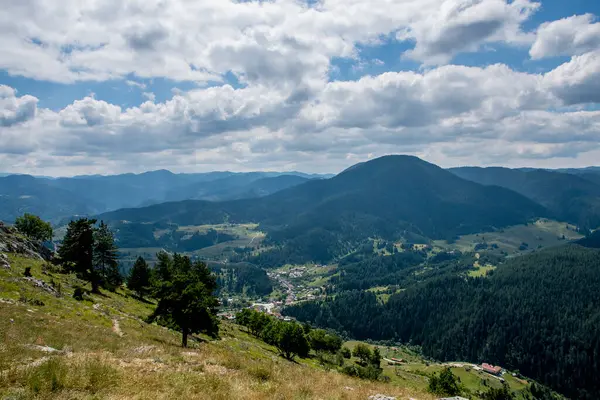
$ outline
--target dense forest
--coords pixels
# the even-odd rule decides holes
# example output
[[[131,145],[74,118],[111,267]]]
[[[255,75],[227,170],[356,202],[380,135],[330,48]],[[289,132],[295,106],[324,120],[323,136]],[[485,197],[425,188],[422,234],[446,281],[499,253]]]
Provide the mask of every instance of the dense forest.
[[[597,399],[600,394],[600,317],[600,251],[576,245],[568,245],[509,260],[486,278],[468,278],[460,274],[445,274],[411,286],[407,289],[391,296],[384,304],[373,293],[361,291],[342,292],[321,302],[309,302],[286,308],[285,313],[304,321],[310,321],[320,326],[332,328],[360,339],[392,340],[421,345],[425,354],[443,360],[469,360],[475,362],[488,362],[519,371],[571,397],[581,399]]]
[[[231,294],[235,293],[240,294],[244,294],[250,296],[265,296],[270,294],[273,289],[271,282],[264,270],[248,263],[228,263],[226,264],[214,262],[206,262],[210,269],[217,275],[218,294],[222,294],[226,293]]]

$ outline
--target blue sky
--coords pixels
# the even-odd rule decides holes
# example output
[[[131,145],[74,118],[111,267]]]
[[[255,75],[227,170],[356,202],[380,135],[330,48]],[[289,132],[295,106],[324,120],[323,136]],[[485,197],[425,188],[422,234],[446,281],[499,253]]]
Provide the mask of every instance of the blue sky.
[[[10,18],[0,21],[0,86],[0,170],[55,175],[122,172],[161,168],[185,171],[217,169],[302,169],[311,172],[333,172],[356,162],[388,153],[411,153],[442,165],[587,166],[600,155],[599,96],[595,94],[600,78],[600,2],[580,0],[401,0],[391,5],[383,0],[326,0],[304,4],[290,0],[233,2],[204,0],[191,5],[180,0],[141,0],[94,2],[66,0],[63,13],[38,0],[6,8]]]

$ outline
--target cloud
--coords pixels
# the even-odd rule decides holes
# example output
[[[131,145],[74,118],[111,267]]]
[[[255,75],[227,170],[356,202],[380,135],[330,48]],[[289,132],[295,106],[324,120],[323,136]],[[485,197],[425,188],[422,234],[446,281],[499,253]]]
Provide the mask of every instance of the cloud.
[[[129,87],[139,89],[144,102],[129,109],[91,95],[56,110],[38,107],[38,99],[29,95],[18,96],[13,88],[0,85],[0,168],[32,173],[56,174],[137,171],[145,169],[210,170],[303,169],[309,171],[337,171],[359,161],[389,153],[411,153],[439,163],[543,163],[551,159],[590,160],[600,144],[600,114],[589,104],[600,103],[600,56],[592,38],[596,28],[591,16],[579,16],[543,25],[533,34],[523,27],[541,4],[531,0],[325,0],[310,5],[296,0],[257,1],[207,0],[202,1],[168,0],[82,2],[66,0],[60,10],[43,0],[30,0],[5,4],[5,18],[0,18],[0,68],[9,74],[56,82],[124,80]],[[556,53],[574,57],[546,74],[524,73],[501,63],[484,66],[450,65],[459,53],[495,50],[497,44],[531,48],[532,59],[552,54],[551,38],[561,37]],[[391,71],[350,81],[332,80],[333,59],[345,59],[359,75],[396,67],[401,56],[421,63],[414,71]],[[187,91],[173,88],[169,100],[159,102],[143,81],[161,77],[175,86],[194,88]],[[380,51],[383,42],[403,51],[377,59],[365,57],[374,46]],[[552,32],[577,32],[572,35]]]
[[[33,119],[36,115],[38,99],[32,96],[26,95],[21,97],[17,97],[16,92],[13,88],[4,85],[0,85],[0,127],[10,127],[14,125],[20,124]]]
[[[555,21],[543,23],[538,29],[536,39],[529,52],[531,59],[537,59],[558,56],[563,56],[580,55],[600,48],[600,22],[593,23],[595,18],[592,14],[585,14],[583,15],[577,15]]]
[[[195,2],[180,0],[129,2],[110,0],[99,2],[83,2],[76,0],[64,0],[60,9],[43,0],[30,0],[25,2],[9,2],[4,5],[4,13],[11,18],[0,19],[0,67],[12,74],[59,82],[118,79],[133,75],[144,78],[162,77],[178,81],[188,80],[200,83],[221,82],[225,74],[232,73],[246,84],[258,83],[287,87],[300,84],[311,90],[326,81],[331,59],[335,57],[355,58],[357,44],[374,44],[383,36],[398,34],[398,39],[415,41],[415,49],[407,55],[417,60],[434,64],[446,63],[460,52],[477,50],[482,44],[500,42],[517,46],[531,39],[519,27],[540,5],[532,0],[400,0],[393,2],[386,0],[328,0],[311,7],[295,0],[259,1],[208,0]]]
[[[520,45],[527,43],[533,38],[521,30],[520,26],[539,7],[539,3],[521,0],[510,2],[498,0],[456,0],[442,2],[437,9],[429,10],[430,14],[416,21],[397,33],[397,38],[401,40],[416,40],[416,47],[405,54],[406,57],[432,64],[441,64],[449,62],[455,55],[461,52],[473,52],[479,50],[483,44],[498,42]]]
[[[90,96],[76,101],[59,111],[41,109],[27,122],[4,128],[1,144],[12,148],[11,165],[28,171],[49,168],[59,171],[92,172],[102,166],[115,172],[162,167],[178,170],[193,169],[278,169],[291,167],[315,171],[328,166],[327,171],[341,169],[351,162],[388,153],[412,153],[444,164],[453,160],[469,160],[473,163],[524,162],[558,158],[576,159],[600,147],[600,111],[579,111],[569,106],[596,100],[595,83],[599,69],[597,53],[588,53],[571,60],[545,75],[519,72],[501,64],[479,67],[448,65],[417,72],[390,72],[346,82],[331,81],[308,96],[299,96],[298,88],[292,87],[286,90],[272,86],[270,81],[238,88],[227,85],[196,89],[175,94],[172,99],[160,103],[150,100],[138,106],[125,109]],[[5,97],[15,99],[14,90],[4,87]]]
[[[126,80],[125,82],[128,86],[132,87],[136,87],[142,90],[146,89],[147,85],[143,83],[130,80]]]
[[[600,103],[600,50],[596,50],[579,56],[575,56],[568,62],[547,73],[544,78],[545,83],[556,96],[562,99],[566,105],[570,105],[590,103]]]

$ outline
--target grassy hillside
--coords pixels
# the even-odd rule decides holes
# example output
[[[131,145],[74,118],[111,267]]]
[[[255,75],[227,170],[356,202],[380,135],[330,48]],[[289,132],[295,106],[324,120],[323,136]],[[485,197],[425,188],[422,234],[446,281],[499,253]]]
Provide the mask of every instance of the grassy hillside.
[[[0,268],[0,398],[27,399],[124,399],[364,399],[379,393],[403,398],[428,399],[433,398],[418,387],[360,380],[320,368],[315,358],[290,362],[279,357],[275,349],[249,336],[235,325],[223,322],[219,339],[197,338],[188,349],[179,348],[180,334],[164,328],[144,323],[142,319],[151,312],[153,304],[135,300],[124,290],[94,295],[79,303],[72,298],[74,287],[83,283],[71,275],[59,274],[44,262],[9,254],[10,269]],[[30,267],[34,280],[25,280],[23,276],[26,267]],[[45,283],[47,288],[36,286]]]

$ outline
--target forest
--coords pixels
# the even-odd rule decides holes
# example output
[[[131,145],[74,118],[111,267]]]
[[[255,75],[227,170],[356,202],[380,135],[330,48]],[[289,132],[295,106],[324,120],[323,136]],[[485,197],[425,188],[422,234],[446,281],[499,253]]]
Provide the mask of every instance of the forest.
[[[474,362],[487,362],[520,372],[535,379],[572,398],[585,399],[597,399],[600,395],[600,382],[597,378],[600,371],[600,291],[600,250],[572,244],[512,259],[501,265],[487,277],[471,278],[458,274],[445,274],[413,285],[391,296],[387,302],[380,302],[373,293],[355,290],[339,293],[320,302],[307,302],[285,308],[286,314],[322,327],[331,328],[358,339],[391,340],[420,345],[425,355],[442,360],[466,360]]]

